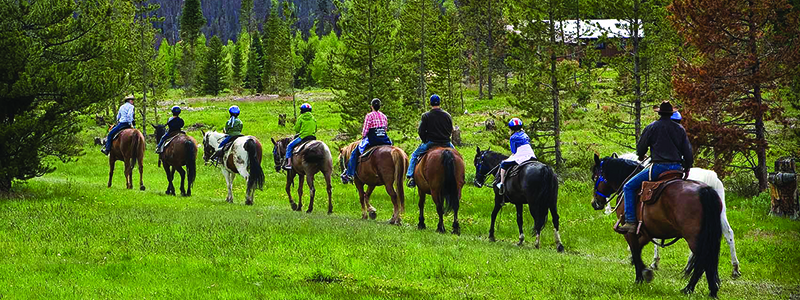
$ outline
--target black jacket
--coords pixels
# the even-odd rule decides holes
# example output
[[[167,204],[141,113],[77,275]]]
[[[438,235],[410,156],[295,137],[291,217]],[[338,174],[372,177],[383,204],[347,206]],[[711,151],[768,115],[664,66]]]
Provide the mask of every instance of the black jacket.
[[[181,131],[183,126],[184,126],[184,121],[179,117],[172,117],[167,123],[168,128],[168,132],[172,132]]]
[[[453,129],[453,122],[451,116],[445,111],[441,109],[432,109],[422,115],[420,124],[418,129],[418,133],[423,143],[432,142],[439,144],[445,144],[450,143],[450,139]]]
[[[680,125],[670,120],[670,116],[662,116],[660,119],[652,123],[645,128],[637,145],[637,155],[641,158],[646,154],[649,147],[651,154],[651,161],[654,163],[681,163],[685,170],[693,167],[693,156],[692,149],[684,128]]]

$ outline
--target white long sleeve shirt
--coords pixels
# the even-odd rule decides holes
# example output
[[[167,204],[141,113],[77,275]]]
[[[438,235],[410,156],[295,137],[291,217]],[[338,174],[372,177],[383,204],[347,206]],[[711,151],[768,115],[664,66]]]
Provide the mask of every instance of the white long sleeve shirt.
[[[117,121],[120,123],[132,123],[134,120],[134,107],[131,103],[125,102],[119,109],[117,116]]]

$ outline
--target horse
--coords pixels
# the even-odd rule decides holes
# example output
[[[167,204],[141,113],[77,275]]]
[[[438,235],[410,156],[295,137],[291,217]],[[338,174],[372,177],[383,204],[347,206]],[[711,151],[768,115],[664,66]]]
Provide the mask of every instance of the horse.
[[[231,142],[231,147],[222,155],[223,163],[218,166],[226,180],[228,191],[226,202],[233,203],[232,187],[236,174],[241,175],[247,182],[247,189],[245,201],[245,205],[252,205],[254,193],[255,189],[263,190],[265,178],[261,165],[262,157],[262,147],[260,142],[255,136],[242,136]],[[203,157],[206,165],[214,154],[220,143],[226,135],[215,131],[205,132],[201,131],[203,134],[203,146],[204,150]]]
[[[534,220],[534,233],[536,237],[534,245],[538,250],[540,243],[540,233],[546,222],[549,211],[552,216],[552,221],[554,228],[554,234],[558,253],[564,251],[559,232],[559,216],[557,212],[558,184],[558,178],[551,167],[539,162],[534,162],[521,167],[517,176],[506,179],[507,192],[502,196],[497,186],[493,187],[495,194],[495,202],[491,217],[491,224],[489,234],[489,240],[495,242],[495,221],[498,213],[506,201],[516,206],[517,223],[519,231],[519,247],[524,243],[523,222],[523,205],[528,204],[530,213]],[[499,164],[509,157],[487,149],[483,151],[477,146],[477,153],[474,160],[476,171],[474,185],[481,188],[489,174],[499,177]]]
[[[721,229],[727,243],[728,243],[730,250],[732,270],[732,278],[737,278],[741,276],[738,257],[737,257],[735,248],[734,233],[729,223],[726,212],[725,190],[723,184],[714,171],[700,168],[691,168],[688,177],[689,180],[693,180],[705,183],[713,188],[718,193],[722,203],[722,209],[720,217],[721,221]],[[654,258],[650,268],[657,269],[660,261],[659,249],[658,245],[654,244]],[[638,156],[634,153],[627,153],[619,156],[619,158],[626,159],[633,161],[638,161]],[[606,205],[606,211],[610,212],[611,208],[610,203]],[[649,164],[649,159],[641,164],[644,165]],[[689,259],[690,261],[693,254],[690,252]],[[615,157],[616,153],[611,156]]]
[[[306,142],[304,146],[299,145],[294,149],[302,151],[294,153],[292,160],[292,169],[287,172],[287,180],[285,189],[290,201],[291,208],[295,211],[302,211],[303,181],[302,176],[305,176],[309,187],[310,197],[309,205],[306,213],[311,213],[313,209],[316,190],[314,184],[314,175],[319,172],[323,173],[326,183],[328,198],[328,210],[327,214],[332,214],[332,194],[331,175],[333,171],[332,160],[332,156],[328,147],[324,142],[316,140]],[[273,151],[273,156],[276,172],[280,172],[281,168],[281,163],[285,155],[288,144],[293,140],[290,136],[276,141],[273,137],[271,140],[274,146]],[[291,185],[293,184],[295,175],[300,175],[298,190],[298,203],[294,202],[291,195]]]
[[[419,218],[418,229],[425,229],[424,214],[424,207],[426,194],[431,195],[436,207],[439,220],[437,227],[437,232],[444,233],[443,214],[453,211],[452,233],[460,236],[460,228],[458,220],[458,211],[462,188],[465,183],[465,165],[462,156],[457,150],[446,147],[436,146],[427,151],[421,158],[415,169],[414,175],[419,197]]]
[[[374,146],[375,147],[366,159],[359,162],[356,172],[357,176],[353,179],[359,194],[359,198],[362,208],[362,219],[367,219],[368,215],[371,219],[375,219],[377,215],[376,210],[369,202],[370,197],[376,186],[385,186],[387,192],[391,198],[394,209],[393,214],[388,224],[392,224],[401,225],[401,219],[400,214],[404,213],[404,203],[405,197],[403,183],[405,170],[407,170],[409,162],[408,157],[402,149],[391,145]],[[360,140],[343,147],[340,151],[340,163],[347,164],[351,152],[358,147]],[[365,193],[364,189],[364,185],[368,185]]]
[[[191,191],[196,175],[196,168],[197,144],[194,138],[186,134],[178,133],[163,150],[159,155],[159,159],[158,163],[160,168],[162,161],[169,184],[165,194],[170,195],[176,195],[174,186],[172,182],[176,171],[180,174],[181,178],[180,192],[182,196],[191,196]],[[155,130],[156,140],[160,140],[167,133],[164,125],[152,125]],[[184,189],[184,181],[188,175],[188,189]],[[186,171],[183,170],[182,166],[186,166]]]
[[[143,159],[145,148],[145,139],[143,134],[139,130],[132,128],[128,128],[120,131],[116,139],[112,142],[112,146],[109,152],[109,165],[110,167],[108,183],[107,187],[111,188],[115,164],[116,160],[123,160],[125,167],[124,171],[127,189],[133,189],[133,169],[135,164],[138,164],[140,179],[140,190],[144,192],[145,188],[142,177],[143,171]]]
[[[686,240],[693,255],[684,270],[684,275],[691,278],[682,291],[687,294],[692,293],[701,276],[705,273],[711,297],[716,297],[719,287],[718,263],[722,232],[720,224],[722,205],[718,194],[713,188],[701,182],[682,180],[670,184],[652,204],[637,205],[637,218],[642,221],[639,232],[625,234],[625,238],[629,245],[636,274],[635,283],[652,281],[654,274],[652,270],[646,268],[641,258],[642,248],[654,239],[682,238]],[[593,178],[595,182],[594,195],[591,205],[596,210],[602,210],[608,201],[608,196],[621,188],[628,177],[641,170],[641,166],[635,162],[618,158],[608,157],[601,159],[595,154],[595,162],[592,168]],[[616,211],[618,217],[624,216],[624,208],[620,205]]]

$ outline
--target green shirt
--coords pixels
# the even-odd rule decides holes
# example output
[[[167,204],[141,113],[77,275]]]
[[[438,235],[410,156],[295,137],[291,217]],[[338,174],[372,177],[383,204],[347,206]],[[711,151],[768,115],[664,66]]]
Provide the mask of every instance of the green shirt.
[[[297,122],[295,124],[294,129],[296,133],[298,133],[300,138],[304,138],[308,136],[315,135],[317,130],[317,126],[316,121],[311,112],[307,112],[301,114],[298,118]]]
[[[235,117],[233,117],[227,121],[225,125],[225,133],[229,135],[230,136],[238,136],[242,135],[241,131],[243,130],[243,124],[241,120]]]

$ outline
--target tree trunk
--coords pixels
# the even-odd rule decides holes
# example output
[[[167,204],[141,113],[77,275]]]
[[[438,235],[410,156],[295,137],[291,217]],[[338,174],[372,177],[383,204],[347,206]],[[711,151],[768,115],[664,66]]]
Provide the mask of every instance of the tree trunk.
[[[426,94],[426,84],[425,75],[426,71],[425,62],[425,23],[426,19],[425,14],[425,1],[421,1],[420,4],[421,5],[420,10],[421,15],[420,22],[420,50],[421,52],[419,66],[419,81],[418,94],[423,104]]]
[[[554,112],[553,113],[555,152],[555,166],[557,170],[560,170],[562,165],[562,156],[560,144],[560,116],[559,95],[558,80],[556,70],[556,60],[557,60],[555,47],[557,46],[556,39],[556,31],[554,26],[554,22],[550,21],[550,26],[550,65],[551,89],[551,94]],[[550,20],[554,20],[554,8],[552,2],[549,13]]]
[[[758,106],[755,113],[755,122],[757,166],[754,170],[759,186],[759,192],[768,189],[766,159],[766,152],[767,142],[765,137],[764,112],[761,106],[763,103],[763,98],[760,83],[755,83],[753,87],[753,96]],[[749,46],[750,54],[754,59],[751,76],[757,76],[760,66],[760,62],[758,50],[756,42],[758,37],[756,31],[757,30],[754,18],[754,3],[749,0]]]
[[[0,192],[9,192],[11,189],[13,180],[10,178],[0,178]]]
[[[639,16],[640,0],[635,0],[633,12],[634,17],[633,19],[634,25],[631,27],[633,31],[632,35],[633,39],[634,70],[634,77],[635,81],[634,90],[635,95],[634,106],[634,113],[635,121],[634,119],[635,141],[638,143],[641,132],[641,124],[642,96],[641,87],[642,83],[640,71],[639,37],[638,33],[640,24]]]

